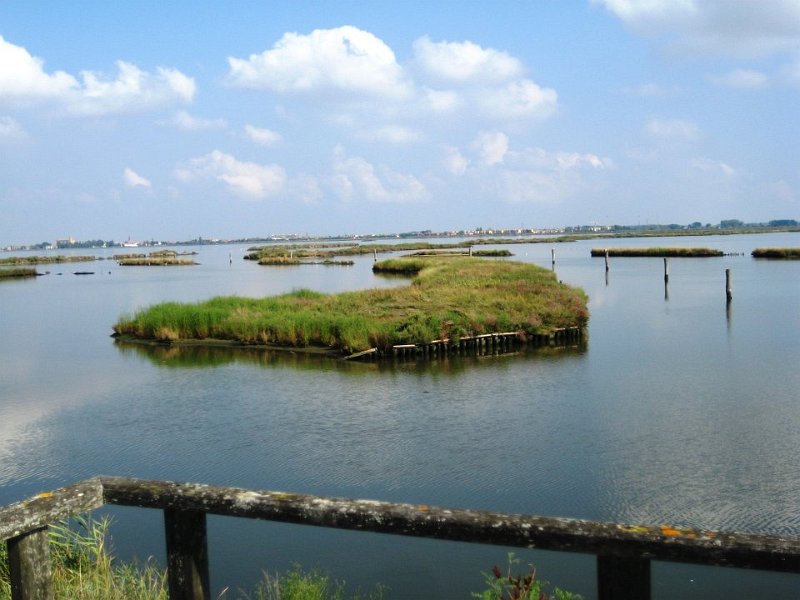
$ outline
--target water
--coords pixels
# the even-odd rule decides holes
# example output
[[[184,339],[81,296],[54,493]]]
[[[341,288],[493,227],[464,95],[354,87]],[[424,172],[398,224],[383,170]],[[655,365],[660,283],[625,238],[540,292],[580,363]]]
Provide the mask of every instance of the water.
[[[162,300],[195,301],[222,294],[258,296],[304,287],[329,292],[406,283],[372,276],[369,255],[350,267],[262,267],[241,259],[244,246],[198,247],[198,267],[152,268],[118,267],[113,261],[43,266],[50,276],[0,284],[0,504],[101,473],[579,518],[800,535],[800,465],[794,456],[800,441],[800,373],[800,262],[753,261],[748,252],[758,246],[800,246],[800,234],[625,240],[509,246],[517,259],[549,267],[553,246],[558,277],[585,289],[590,297],[590,340],[585,351],[535,353],[524,357],[475,358],[423,365],[346,364],[298,356],[220,350],[183,355],[120,346],[108,337],[119,315]],[[355,585],[388,584],[391,598],[463,598],[483,587],[479,572],[505,560],[505,549],[325,530],[214,517],[209,519],[213,587],[251,585],[262,569],[283,570],[297,560],[308,567],[318,564]],[[800,594],[800,577],[658,564],[654,569],[655,598],[793,596]],[[113,508],[115,544],[122,556],[164,555],[159,512]],[[589,258],[590,247],[704,245],[745,256],[670,260],[670,284],[665,291],[662,259],[612,259],[607,281],[602,258]],[[535,561],[543,576],[592,598],[595,577],[592,557],[543,552],[517,552],[524,562]],[[725,306],[724,269],[733,272],[733,303]],[[75,276],[77,270],[94,270],[96,275]]]

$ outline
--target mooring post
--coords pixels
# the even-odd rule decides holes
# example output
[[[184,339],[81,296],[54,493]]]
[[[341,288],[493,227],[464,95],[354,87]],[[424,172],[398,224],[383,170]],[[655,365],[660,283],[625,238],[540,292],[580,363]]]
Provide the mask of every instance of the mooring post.
[[[170,600],[210,600],[210,590],[208,560],[206,516],[205,512],[177,509],[164,509],[167,556],[167,573]]]
[[[554,248],[551,248],[551,264],[554,268],[555,262],[555,252]]]
[[[52,573],[48,529],[44,527],[35,531],[12,538],[7,541],[8,557],[12,600],[52,600],[54,596],[52,582]]]
[[[609,270],[609,253],[607,247],[605,250],[605,271],[608,272]]]
[[[471,258],[472,254],[472,246],[469,246],[468,249],[468,254]]]
[[[650,560],[646,559],[597,555],[598,600],[649,600],[651,596]]]
[[[730,269],[726,269],[725,274],[726,272],[726,296],[727,302],[731,302],[732,298],[732,285],[731,274]]]
[[[375,249],[373,249],[374,261],[375,262],[377,262],[377,250]]]
[[[669,260],[666,256],[664,259],[664,280],[665,284],[668,284],[669,280]]]

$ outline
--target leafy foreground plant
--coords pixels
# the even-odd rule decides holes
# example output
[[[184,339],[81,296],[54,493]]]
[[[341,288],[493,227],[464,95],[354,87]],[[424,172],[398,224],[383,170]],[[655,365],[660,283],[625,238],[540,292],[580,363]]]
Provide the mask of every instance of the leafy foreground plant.
[[[107,516],[99,520],[88,517],[80,517],[50,527],[50,538],[54,591],[54,599],[62,600],[168,600],[166,571],[149,558],[144,564],[118,562],[114,559],[110,546],[109,528],[111,521]],[[319,570],[305,572],[297,565],[286,574],[266,575],[251,595],[241,590],[235,598],[239,600],[346,600],[382,600],[385,591],[380,586],[370,595],[355,594],[347,597],[344,583],[332,580]],[[11,600],[11,590],[7,546],[0,541],[0,600]],[[225,589],[215,600],[234,600]]]
[[[530,571],[524,575],[513,575],[512,570],[515,565],[519,564],[520,560],[515,558],[513,552],[508,554],[508,561],[507,574],[503,574],[498,566],[494,566],[491,573],[483,573],[488,588],[480,593],[473,593],[472,597],[484,600],[581,600],[581,596],[554,587],[551,595],[547,593],[548,582],[538,579],[536,569],[530,564]]]

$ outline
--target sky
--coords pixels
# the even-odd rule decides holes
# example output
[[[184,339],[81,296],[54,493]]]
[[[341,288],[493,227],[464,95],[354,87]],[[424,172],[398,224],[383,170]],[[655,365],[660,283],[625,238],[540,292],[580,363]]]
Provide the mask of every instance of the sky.
[[[0,247],[73,237],[79,240],[174,240],[259,237],[288,233],[329,235],[485,228],[533,228],[585,224],[717,223],[725,218],[754,222],[800,217],[800,0],[453,0],[355,1],[77,1],[0,0]]]

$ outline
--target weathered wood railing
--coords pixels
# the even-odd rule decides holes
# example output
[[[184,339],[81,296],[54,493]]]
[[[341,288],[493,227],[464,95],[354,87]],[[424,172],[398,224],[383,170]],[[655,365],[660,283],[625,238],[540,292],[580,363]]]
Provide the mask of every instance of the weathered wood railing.
[[[583,520],[508,514],[364,500],[355,500],[195,484],[110,477],[97,477],[0,509],[0,540],[7,540],[13,600],[49,600],[53,598],[47,528],[50,523],[109,504],[161,509],[165,517],[169,592],[171,600],[206,600],[210,599],[206,522],[207,513],[310,525],[514,547],[532,548],[596,554],[599,599],[646,599],[650,597],[650,561],[654,560],[800,573],[800,539],[747,534],[677,529],[666,526],[632,526]]]

